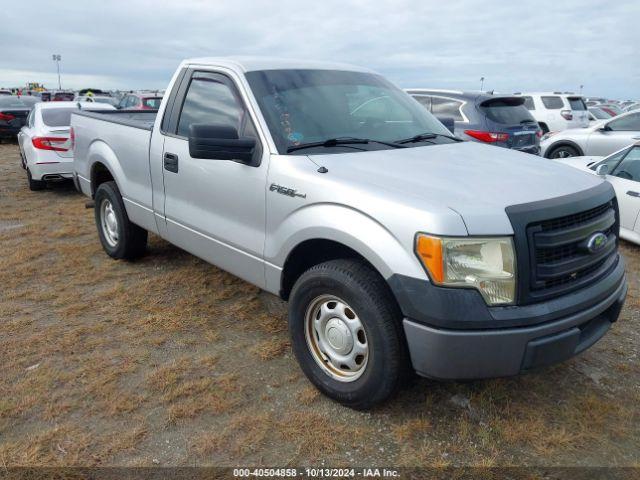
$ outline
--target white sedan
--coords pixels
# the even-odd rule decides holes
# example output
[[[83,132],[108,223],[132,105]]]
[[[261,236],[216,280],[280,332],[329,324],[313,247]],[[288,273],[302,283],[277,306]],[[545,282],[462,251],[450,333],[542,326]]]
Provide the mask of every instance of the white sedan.
[[[620,214],[620,237],[633,243],[640,244],[640,220],[638,219],[640,211],[640,142],[622,149],[605,158],[599,157],[579,157],[556,159],[566,164],[601,176],[611,183],[615,190]]]
[[[541,141],[541,155],[547,158],[563,158],[590,155],[605,156],[640,140],[640,111],[632,111],[594,124],[585,128],[570,129],[555,133],[546,134]]]
[[[22,166],[26,171],[30,190],[40,190],[46,187],[46,182],[72,178],[73,153],[69,136],[71,112],[78,109],[95,110],[111,110],[115,109],[112,105],[99,103],[57,102],[37,103],[31,111],[25,124],[18,134],[18,142],[20,150]]]

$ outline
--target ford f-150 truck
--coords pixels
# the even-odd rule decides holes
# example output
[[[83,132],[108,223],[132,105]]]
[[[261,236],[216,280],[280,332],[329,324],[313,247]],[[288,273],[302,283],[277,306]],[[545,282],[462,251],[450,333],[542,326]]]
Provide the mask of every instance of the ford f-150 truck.
[[[613,188],[599,178],[539,157],[457,139],[411,97],[374,72],[348,65],[255,58],[185,60],[175,73],[157,112],[76,112],[73,116],[75,186],[93,199],[98,236],[106,253],[116,259],[132,259],[144,253],[148,231],[288,301],[292,348],[305,374],[323,393],[352,408],[368,408],[388,398],[412,371],[436,379],[472,379],[515,375],[570,358],[596,343],[618,318],[627,290],[623,260],[618,252],[619,213]]]

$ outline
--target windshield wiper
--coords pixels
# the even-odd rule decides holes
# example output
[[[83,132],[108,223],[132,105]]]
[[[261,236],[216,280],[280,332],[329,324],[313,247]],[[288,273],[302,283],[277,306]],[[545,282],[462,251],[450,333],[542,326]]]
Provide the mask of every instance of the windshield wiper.
[[[317,142],[309,142],[291,146],[287,148],[287,153],[302,149],[318,147],[333,147],[342,145],[375,143],[397,148],[408,148],[395,142],[388,142],[379,140],[375,140],[363,138],[349,137],[344,137],[342,138],[333,138]]]
[[[520,124],[531,123],[536,123],[536,121],[531,119],[524,119],[526,120],[522,120],[521,119]]]
[[[408,138],[395,141],[394,143],[400,144],[413,143],[430,140],[434,139],[438,137],[442,137],[450,139],[459,142],[464,141],[457,137],[451,135],[429,132],[413,136]]]

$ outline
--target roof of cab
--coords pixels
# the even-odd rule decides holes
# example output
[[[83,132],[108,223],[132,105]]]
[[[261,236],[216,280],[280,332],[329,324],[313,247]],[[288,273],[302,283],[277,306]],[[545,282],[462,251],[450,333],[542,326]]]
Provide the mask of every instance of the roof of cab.
[[[342,70],[375,73],[370,70],[365,68],[344,63],[307,60],[292,59],[273,57],[261,57],[240,56],[236,57],[207,57],[187,59],[183,63],[183,65],[202,65],[224,67],[234,70],[244,72],[264,70],[298,69]]]

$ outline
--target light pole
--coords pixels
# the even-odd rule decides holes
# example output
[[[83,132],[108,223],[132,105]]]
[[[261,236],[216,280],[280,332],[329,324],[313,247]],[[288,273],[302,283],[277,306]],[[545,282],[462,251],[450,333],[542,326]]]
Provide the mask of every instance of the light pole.
[[[59,89],[60,91],[61,89],[61,85],[60,72],[59,63],[61,60],[61,55],[59,54],[53,54],[52,57],[53,61],[55,61],[56,62],[58,79]]]
[[[486,77],[481,77],[480,80],[481,84],[480,87],[480,91],[483,91],[483,86],[485,78]]]
[[[582,95],[582,93],[584,85],[580,85],[580,95]]]

